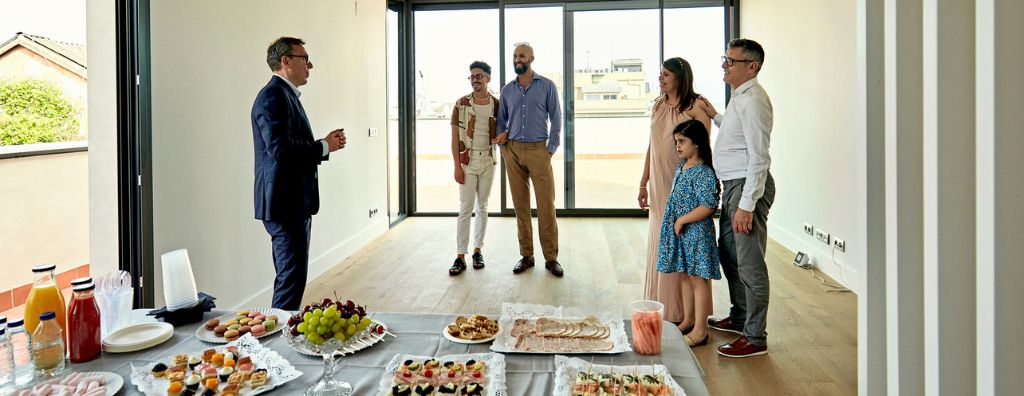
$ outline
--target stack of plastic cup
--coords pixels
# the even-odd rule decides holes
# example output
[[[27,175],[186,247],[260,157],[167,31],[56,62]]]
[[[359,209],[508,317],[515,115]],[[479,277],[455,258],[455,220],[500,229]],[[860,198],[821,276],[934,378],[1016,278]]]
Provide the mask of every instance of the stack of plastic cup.
[[[162,254],[163,289],[167,310],[173,311],[194,306],[199,302],[195,280],[188,254],[187,249],[179,249]]]

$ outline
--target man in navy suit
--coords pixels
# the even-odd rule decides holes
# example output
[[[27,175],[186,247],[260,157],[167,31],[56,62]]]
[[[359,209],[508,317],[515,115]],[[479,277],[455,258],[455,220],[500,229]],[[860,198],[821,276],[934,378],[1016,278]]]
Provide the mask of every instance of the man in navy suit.
[[[255,218],[263,221],[265,228],[271,237],[276,274],[272,307],[288,310],[299,310],[306,283],[312,215],[318,213],[319,201],[317,166],[329,158],[329,153],[344,148],[346,141],[343,129],[332,130],[322,139],[316,140],[300,100],[298,87],[306,84],[312,64],[300,38],[282,37],[272,42],[267,51],[267,62],[274,75],[256,97],[251,113],[255,160],[255,177],[254,190]]]

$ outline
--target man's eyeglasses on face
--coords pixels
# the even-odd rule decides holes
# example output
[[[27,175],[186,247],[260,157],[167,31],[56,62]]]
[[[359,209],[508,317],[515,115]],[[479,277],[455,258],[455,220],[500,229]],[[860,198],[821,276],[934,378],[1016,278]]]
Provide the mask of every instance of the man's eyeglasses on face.
[[[480,80],[484,79],[484,78],[489,75],[483,74],[473,74],[469,76],[466,78],[472,81],[473,80]]]
[[[309,55],[299,55],[287,54],[286,57],[295,58],[301,58],[305,61],[303,62],[309,63],[310,61]]]
[[[734,65],[734,63],[739,62],[744,62],[749,63],[754,62],[756,61],[750,60],[734,59],[727,56],[722,56],[721,59],[722,63],[725,64],[730,67]]]

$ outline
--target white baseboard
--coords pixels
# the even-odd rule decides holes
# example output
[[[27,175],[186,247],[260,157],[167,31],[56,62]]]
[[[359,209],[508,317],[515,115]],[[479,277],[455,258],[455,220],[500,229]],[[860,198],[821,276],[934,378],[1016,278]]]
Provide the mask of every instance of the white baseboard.
[[[824,273],[842,285],[855,293],[859,292],[859,274],[857,270],[842,261],[842,253],[836,252],[834,264],[832,257],[832,248],[822,243],[812,236],[801,233],[795,233],[777,226],[769,222],[768,227],[768,236],[788,249],[794,252],[801,251],[808,255],[809,261],[816,270]]]
[[[377,237],[387,232],[389,224],[387,217],[382,217],[347,239],[340,242],[310,261],[307,276],[307,284],[356,252]],[[273,282],[255,293],[241,303],[231,308],[232,310],[250,307],[269,307],[272,301],[273,293]]]

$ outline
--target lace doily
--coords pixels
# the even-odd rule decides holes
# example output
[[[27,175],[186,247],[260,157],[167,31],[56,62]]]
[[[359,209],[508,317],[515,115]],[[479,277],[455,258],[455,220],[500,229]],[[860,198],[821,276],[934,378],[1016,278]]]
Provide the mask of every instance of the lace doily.
[[[598,374],[602,374],[614,372],[620,374],[635,374],[639,375],[658,374],[664,375],[664,381],[672,390],[672,396],[685,396],[686,394],[682,387],[675,381],[664,365],[657,365],[616,366],[593,364],[584,360],[560,355],[556,355],[554,359],[556,368],[555,375],[555,382],[552,395],[557,396],[571,396],[575,378],[577,373],[589,371]]]
[[[466,361],[470,359],[485,362],[487,366],[487,381],[486,388],[488,396],[507,396],[505,373],[505,360],[504,355],[495,353],[478,353],[476,354],[457,354],[432,357],[428,356],[401,354],[395,356],[385,367],[385,372],[380,381],[378,391],[378,396],[387,396],[394,384],[394,373],[403,362],[410,359],[418,361],[424,361],[432,358],[442,361]]]
[[[545,305],[516,303],[503,303],[499,323],[499,332],[491,346],[491,351],[507,353],[522,353],[515,349],[516,338],[510,335],[516,319],[536,319],[540,317],[551,317],[565,319],[581,319],[591,316],[595,317],[603,324],[608,325],[611,330],[609,340],[613,342],[613,348],[607,351],[583,351],[579,353],[596,354],[614,354],[632,351],[625,329],[621,310],[607,310],[585,309],[573,307],[558,307]]]
[[[238,339],[225,345],[236,346],[239,351],[239,356],[249,356],[256,368],[267,369],[269,376],[268,384],[254,389],[247,386],[241,390],[240,395],[256,395],[271,391],[274,388],[301,376],[302,372],[298,370],[276,352],[260,344],[259,340],[247,333]],[[153,377],[150,371],[155,362],[147,362],[150,364],[138,364],[132,362],[131,382],[142,392],[148,395],[166,395],[169,383],[165,377]],[[202,356],[202,351],[193,351],[190,355]],[[163,363],[167,364],[173,356],[168,356]],[[217,347],[218,351],[224,347]]]

